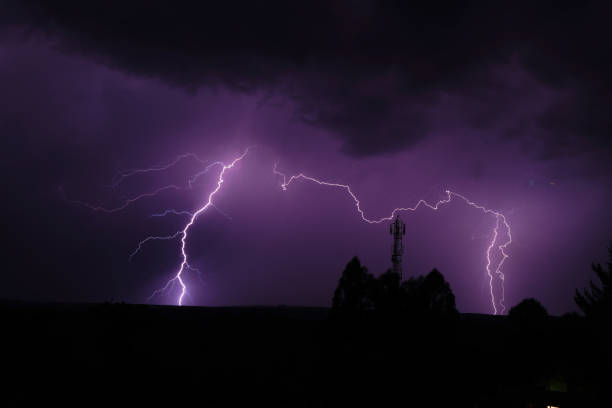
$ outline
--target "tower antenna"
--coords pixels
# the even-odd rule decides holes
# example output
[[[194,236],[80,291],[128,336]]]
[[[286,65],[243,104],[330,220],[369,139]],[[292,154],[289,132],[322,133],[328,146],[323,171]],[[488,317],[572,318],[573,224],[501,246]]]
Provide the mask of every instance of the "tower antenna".
[[[403,237],[405,235],[406,231],[405,223],[400,219],[399,214],[397,214],[395,219],[390,225],[390,234],[393,235],[394,242],[393,245],[392,257],[391,257],[393,268],[393,272],[399,275],[401,280],[402,278],[403,280],[402,271]]]

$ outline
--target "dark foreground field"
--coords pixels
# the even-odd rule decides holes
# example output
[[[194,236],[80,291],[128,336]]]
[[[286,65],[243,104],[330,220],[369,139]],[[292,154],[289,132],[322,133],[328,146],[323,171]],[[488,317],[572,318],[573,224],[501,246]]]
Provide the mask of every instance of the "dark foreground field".
[[[213,407],[236,406],[329,407],[352,406],[395,406],[544,407],[548,405],[563,407],[607,406],[610,390],[609,356],[610,345],[604,343],[599,332],[578,316],[552,317],[538,324],[514,322],[507,318],[482,315],[460,315],[458,319],[422,319],[383,321],[371,319],[352,321],[330,319],[326,308],[266,307],[206,308],[107,304],[41,304],[5,302],[0,305],[2,328],[2,405],[9,406],[190,406]]]

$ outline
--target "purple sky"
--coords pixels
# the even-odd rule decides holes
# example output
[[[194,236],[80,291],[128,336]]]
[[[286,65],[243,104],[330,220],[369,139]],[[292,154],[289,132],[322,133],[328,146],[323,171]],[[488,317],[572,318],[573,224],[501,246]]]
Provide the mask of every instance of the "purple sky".
[[[191,229],[187,247],[190,263],[202,272],[185,274],[190,289],[185,304],[210,305],[278,304],[327,306],[345,264],[356,254],[376,276],[390,267],[391,238],[386,224],[375,226],[362,223],[349,196],[343,191],[298,181],[283,192],[272,168],[275,162],[287,175],[302,172],[324,180],[351,185],[369,218],[386,217],[393,208],[442,199],[447,188],[506,215],[514,238],[504,269],[507,307],[527,297],[537,297],[552,314],[575,310],[572,294],[591,280],[590,262],[603,262],[611,236],[610,195],[610,60],[601,9],[590,5],[574,9],[491,10],[488,5],[402,11],[398,4],[325,2],[290,10],[281,2],[263,10],[230,11],[222,6],[193,17],[197,10],[112,5],[89,9],[26,1],[22,7],[9,2],[0,22],[0,100],[1,162],[5,192],[0,209],[5,216],[2,251],[5,262],[0,298],[67,301],[143,301],[173,275],[180,262],[179,241],[153,242],[129,262],[127,258],[145,236],[172,234],[184,226],[186,217],[149,218],[163,209],[194,210],[205,202],[219,171],[213,169],[193,190],[168,191],[110,215],[68,202],[61,197],[113,207],[134,196],[174,182],[183,186],[198,166],[187,159],[170,170],[132,177],[115,190],[108,187],[119,171],[170,162],[181,153],[193,152],[203,159],[229,161],[251,145],[258,146],[229,173],[214,202],[230,219],[211,207]],[[406,223],[404,271],[410,277],[438,268],[452,285],[461,312],[491,313],[485,253],[496,220],[457,201],[434,212],[424,209],[401,215]],[[152,300],[159,303],[175,303],[177,292],[171,291]]]

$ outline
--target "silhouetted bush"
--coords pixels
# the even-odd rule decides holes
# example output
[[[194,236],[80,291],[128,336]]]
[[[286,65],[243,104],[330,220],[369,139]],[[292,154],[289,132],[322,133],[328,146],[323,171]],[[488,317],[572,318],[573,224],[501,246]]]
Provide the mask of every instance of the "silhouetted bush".
[[[333,297],[332,306],[333,315],[346,314],[352,315],[373,312],[379,316],[388,317],[401,315],[426,316],[444,316],[457,315],[455,297],[449,284],[438,270],[434,269],[424,277],[411,278],[402,282],[400,276],[389,269],[377,278],[369,273],[366,267],[362,266],[358,258],[354,257],[346,266]]]
[[[437,269],[433,269],[421,282],[416,291],[421,308],[427,313],[438,315],[451,315],[459,313],[456,308],[455,297],[451,289],[449,284],[441,273]]]
[[[405,295],[402,290],[401,283],[401,277],[396,273],[389,269],[381,275],[374,282],[375,286],[373,293],[373,301],[375,310],[380,314],[395,314],[401,311]]]
[[[332,304],[332,309],[334,313],[349,314],[361,314],[374,310],[373,293],[375,283],[375,279],[373,275],[369,273],[367,268],[362,266],[358,258],[354,257],[347,265],[339,281],[338,286],[334,293]]]
[[[511,320],[521,324],[536,324],[546,320],[548,313],[542,304],[537,299],[532,298],[525,299],[515,306],[511,308],[508,314]]]
[[[610,317],[612,310],[612,275],[612,243],[608,249],[609,257],[608,270],[606,270],[599,264],[592,264],[592,269],[596,274],[601,283],[601,287],[599,287],[592,281],[590,281],[590,289],[584,289],[582,292],[577,289],[574,297],[575,302],[586,316],[598,318]]]

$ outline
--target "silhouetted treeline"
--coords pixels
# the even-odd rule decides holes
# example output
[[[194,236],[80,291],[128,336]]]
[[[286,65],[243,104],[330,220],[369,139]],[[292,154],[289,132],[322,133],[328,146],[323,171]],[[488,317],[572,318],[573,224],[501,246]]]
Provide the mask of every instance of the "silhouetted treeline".
[[[375,278],[358,260],[353,258],[342,273],[330,308],[262,307],[208,308],[134,305],[109,303],[68,305],[0,302],[1,358],[5,379],[1,381],[2,406],[196,406],[215,407],[246,406],[288,407],[402,406],[429,407],[612,407],[609,323],[609,271],[594,265],[596,281],[583,295],[587,305],[583,310],[587,317],[575,313],[551,317],[536,299],[527,299],[510,309],[508,317],[458,313],[450,286],[438,270],[402,281],[390,271]]]
[[[599,281],[598,284],[590,280],[590,287],[582,291],[576,289],[575,299],[576,303],[585,315],[590,318],[597,319],[608,320],[612,318],[612,243],[608,249],[609,260],[607,264],[608,270],[604,269],[601,264],[597,263],[592,264],[592,269]]]
[[[376,389],[406,389],[406,382],[413,398],[427,401],[423,406],[458,406],[559,407],[612,406],[609,384],[611,378],[610,337],[601,333],[610,329],[610,263],[607,271],[597,264],[592,267],[602,286],[591,282],[590,289],[576,295],[577,304],[589,319],[585,319],[574,313],[552,318],[541,303],[533,298],[525,299],[510,309],[508,316],[492,316],[488,318],[458,314],[451,287],[436,268],[425,276],[411,277],[404,281],[390,270],[375,278],[356,256],[347,264],[333,296],[331,315],[334,334],[330,355],[344,357],[339,366],[344,367],[341,377],[350,385],[361,384],[359,378],[363,372],[376,373],[373,380]],[[381,359],[369,358],[372,352]]]
[[[448,283],[440,272],[434,268],[427,276],[411,277],[403,282],[399,275],[390,269],[376,279],[360,261],[356,256],[347,265],[340,279],[332,301],[332,315],[341,318],[353,318],[371,315],[382,317],[432,317],[453,316],[458,314],[455,303],[455,297]]]

